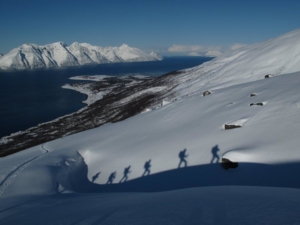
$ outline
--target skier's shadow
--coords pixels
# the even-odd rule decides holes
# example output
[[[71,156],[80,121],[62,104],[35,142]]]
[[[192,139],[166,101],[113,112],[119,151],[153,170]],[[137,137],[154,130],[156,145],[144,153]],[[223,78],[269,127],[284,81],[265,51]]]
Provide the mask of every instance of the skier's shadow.
[[[211,162],[209,163],[214,164],[214,160],[215,161],[216,161],[215,163],[218,163],[220,158],[217,152],[221,150],[219,149],[218,145],[216,145],[211,149],[212,157]]]
[[[116,171],[111,174],[106,184],[95,184],[88,179],[88,167],[82,157],[78,154],[75,162],[66,167],[63,162],[61,167],[57,168],[50,168],[57,181],[64,189],[82,193],[120,192],[157,192],[182,189],[187,188],[211,186],[219,186],[232,185],[237,186],[241,185],[246,186],[282,187],[295,188],[300,188],[300,181],[299,176],[295,171],[300,171],[300,162],[271,165],[255,163],[239,163],[238,169],[228,171],[221,168],[220,163],[214,163],[221,157],[213,155],[212,164],[195,165],[177,168],[175,167],[170,170],[157,172],[154,174],[150,174],[150,160],[145,163],[149,162],[149,166],[144,166],[143,176],[128,180],[128,174],[125,170],[130,171],[130,166],[125,168],[123,176],[120,183],[113,183],[116,177]],[[212,152],[217,152],[218,144],[212,148]],[[183,161],[181,164],[185,164]]]
[[[99,176],[101,172],[99,172],[95,174],[92,178],[92,182],[93,184],[95,180],[98,179]]]
[[[119,183],[126,182],[128,179],[128,174],[131,173],[130,168],[131,167],[129,164],[129,166],[125,168],[123,174],[124,174],[122,178]]]
[[[150,162],[151,164],[151,159],[147,161],[146,161],[144,165],[144,170],[145,170],[143,174],[142,173],[142,177],[145,176],[146,176],[150,175],[151,171],[150,170],[151,165]]]
[[[186,154],[186,148],[184,149],[181,151],[180,150],[178,157],[179,155],[180,161],[178,166],[178,170],[181,166],[183,162],[185,168],[186,166],[187,168],[187,162],[186,158],[189,156]]]
[[[108,180],[106,184],[112,184],[114,180],[116,177],[116,171],[112,173],[111,173],[109,177],[108,176]]]

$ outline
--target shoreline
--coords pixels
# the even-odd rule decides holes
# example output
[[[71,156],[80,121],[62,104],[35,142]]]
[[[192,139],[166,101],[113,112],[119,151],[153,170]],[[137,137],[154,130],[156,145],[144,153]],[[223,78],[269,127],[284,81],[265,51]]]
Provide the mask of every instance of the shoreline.
[[[103,97],[112,91],[112,90],[116,85],[116,84],[112,84],[109,88],[109,86],[103,87],[103,90],[93,88],[95,82],[105,82],[105,80],[109,79],[113,80],[117,80],[118,85],[118,81],[133,81],[135,84],[145,80],[150,79],[150,77],[149,76],[141,75],[127,75],[115,77],[116,76],[100,75],[91,75],[83,76],[85,75],[82,76],[74,76],[69,78],[70,80],[85,81],[93,81],[91,82],[68,84],[62,85],[61,88],[66,89],[73,90],[85,95],[86,99],[81,102],[88,106],[99,100],[103,99]]]
[[[24,134],[29,133],[33,130],[43,125],[47,125],[73,115],[79,113],[84,110],[90,105],[99,100],[100,100],[113,89],[113,85],[108,91],[96,92],[91,91],[92,85],[96,82],[102,81],[106,79],[113,79],[128,80],[131,78],[145,80],[150,79],[153,77],[142,75],[127,75],[115,77],[116,76],[102,75],[84,75],[80,76],[74,76],[69,78],[70,80],[85,81],[93,81],[91,82],[80,83],[70,84],[66,84],[61,86],[62,89],[67,89],[75,91],[80,93],[86,96],[86,100],[80,102],[86,105],[76,111],[58,117],[52,120],[44,122],[39,123],[35,126],[30,127],[24,130],[20,130],[12,133],[6,136],[0,137],[0,144],[5,143],[11,142],[13,137]]]
[[[31,147],[73,134],[101,126],[107,123],[114,123],[146,111],[146,109],[154,109],[162,106],[162,101],[166,98],[166,94],[176,86],[177,82],[172,77],[181,73],[171,73],[158,77],[131,76],[117,77],[102,77],[100,81],[63,85],[65,88],[74,90],[89,96],[85,101],[86,106],[73,113],[62,116],[51,121],[46,122],[22,131],[16,132],[8,136],[0,138],[0,157],[2,157],[18,152]],[[85,75],[80,77],[81,80],[86,79]]]

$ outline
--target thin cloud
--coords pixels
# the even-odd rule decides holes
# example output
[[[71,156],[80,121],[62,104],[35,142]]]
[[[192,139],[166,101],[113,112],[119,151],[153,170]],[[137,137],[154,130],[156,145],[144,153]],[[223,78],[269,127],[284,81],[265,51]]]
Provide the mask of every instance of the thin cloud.
[[[231,50],[235,50],[242,47],[246,46],[246,44],[237,43],[231,46]]]
[[[218,46],[211,46],[193,45],[177,45],[175,44],[168,48],[168,52],[170,53],[177,54],[182,54],[190,56],[208,56],[215,57],[221,55],[223,51],[222,52],[222,47]]]
[[[190,56],[203,56],[197,52],[191,52],[187,54]]]
[[[199,45],[173,45],[167,49],[169,50],[167,51],[175,53],[194,52],[197,52],[203,50],[203,47]]]
[[[215,50],[212,50],[208,51],[205,55],[205,56],[214,57],[220,56],[222,53],[221,51]]]

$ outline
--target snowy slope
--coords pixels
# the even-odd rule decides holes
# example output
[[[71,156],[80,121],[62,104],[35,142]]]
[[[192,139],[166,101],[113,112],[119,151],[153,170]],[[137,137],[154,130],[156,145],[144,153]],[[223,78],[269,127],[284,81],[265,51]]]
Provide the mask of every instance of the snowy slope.
[[[114,50],[118,56],[124,60],[125,61],[147,61],[147,59],[156,60],[160,60],[163,58],[152,52],[149,54],[147,54],[136,48],[132,48],[125,44],[124,44],[119,47],[120,48],[115,47]]]
[[[98,46],[93,46],[89,44],[75,42],[69,46],[62,42],[57,42],[43,46],[39,46],[34,44],[26,44],[14,49],[0,59],[0,69],[23,69],[34,68],[55,67],[72,66],[92,64],[97,64],[117,62],[128,62],[149,61],[162,60],[162,58],[154,53],[147,54],[136,48],[133,48],[123,44],[121,47],[107,47],[103,48]]]
[[[124,168],[131,165],[130,179],[138,178],[142,176],[144,163],[148,160],[152,161],[151,174],[176,169],[179,163],[178,152],[186,148],[189,156],[187,160],[189,166],[209,165],[212,158],[212,148],[217,145],[220,151],[218,152],[219,158],[223,155],[232,160],[242,163],[255,163],[273,165],[298,162],[300,158],[298,149],[299,142],[297,138],[300,131],[299,124],[300,95],[299,91],[300,79],[299,73],[295,73],[238,85],[217,90],[211,95],[203,97],[199,94],[178,100],[153,111],[147,112],[121,122],[107,125],[50,142],[45,145],[51,150],[51,164],[61,160],[61,154],[67,155],[71,154],[74,159],[77,150],[84,159],[88,167],[88,177],[91,181],[93,176],[100,171],[102,172],[96,182],[104,185],[112,172],[117,171],[116,182],[121,180]],[[224,130],[224,124],[241,124],[242,128],[231,130]],[[264,106],[250,106],[251,103],[263,102]],[[250,93],[257,93],[256,97],[250,97]],[[241,176],[237,171],[236,176]],[[37,152],[39,147],[34,148]]]
[[[196,67],[186,70],[186,76],[183,76],[181,80],[182,85],[177,90],[181,89],[185,92],[193,92],[204,86],[208,89],[214,89],[257,80],[264,78],[265,75],[270,74],[277,76],[278,75],[300,71],[300,29],[299,29],[273,39],[257,44],[251,46],[247,46],[234,51],[230,51],[208,62]]]
[[[68,49],[76,58],[81,65],[92,64],[98,64],[105,63],[109,63],[110,61],[105,57],[98,51],[97,52],[97,47],[92,46],[86,43],[82,44],[78,43],[79,42],[74,42],[73,44],[68,47]]]
[[[16,223],[24,220],[29,223],[40,223],[45,218],[47,223],[127,224],[200,224],[242,224],[297,224],[300,220],[298,213],[300,202],[299,192],[300,182],[298,172],[300,168],[299,136],[300,130],[300,69],[298,64],[300,49],[300,29],[269,41],[228,53],[200,66],[185,70],[173,77],[180,83],[165,99],[174,99],[156,110],[151,110],[120,122],[110,124],[43,144],[4,158],[0,159],[0,199],[4,204],[0,210],[0,216],[5,223]],[[223,157],[240,164],[236,169],[224,170],[219,163]],[[179,154],[185,148],[187,167],[180,163]],[[151,160],[150,175],[143,176],[145,162]],[[225,130],[225,124],[242,126],[240,128]],[[112,183],[107,185],[110,175],[116,171],[116,179],[111,179]],[[205,96],[201,95],[205,90],[210,90],[212,94]],[[272,78],[264,79],[265,74],[275,74]],[[130,172],[124,177],[124,169],[130,167]],[[82,194],[62,194],[76,191]],[[119,193],[121,192],[141,192],[139,193]]]
[[[67,46],[65,43],[61,42],[55,42],[57,43],[50,44],[45,46],[46,50],[47,48],[47,53],[51,56],[59,67],[64,66],[74,66],[79,65],[79,63],[77,59],[68,51]],[[34,68],[36,67],[32,67],[30,68]]]

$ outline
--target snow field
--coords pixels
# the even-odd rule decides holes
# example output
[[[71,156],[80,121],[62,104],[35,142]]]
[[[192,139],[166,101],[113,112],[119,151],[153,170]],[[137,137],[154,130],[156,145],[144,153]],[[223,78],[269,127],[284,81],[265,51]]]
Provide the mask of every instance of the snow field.
[[[114,124],[110,124],[84,132],[50,142],[46,145],[51,149],[48,157],[39,160],[41,166],[46,165],[55,165],[65,158],[75,158],[76,152],[80,153],[88,167],[88,178],[90,182],[96,173],[101,172],[95,183],[102,184],[106,183],[110,174],[116,170],[117,174],[114,184],[122,180],[124,168],[130,165],[132,171],[129,175],[129,180],[140,178],[144,171],[144,163],[151,158],[151,174],[176,169],[179,163],[178,153],[186,147],[188,156],[187,158],[188,166],[205,165],[210,164],[212,157],[211,149],[217,145],[220,150],[218,154],[220,158],[224,155],[231,160],[241,163],[253,163],[272,164],[291,163],[299,161],[297,134],[299,133],[299,116],[297,104],[300,98],[297,87],[299,86],[299,73],[275,77],[268,80],[261,80],[246,84],[242,84],[214,91],[211,95],[203,97],[199,94],[176,101],[157,109]],[[224,123],[243,119],[248,119],[241,128],[230,130],[223,130]],[[267,105],[261,107],[248,105],[255,99],[259,101],[263,100],[268,101]],[[249,97],[252,92],[260,93],[254,97]],[[31,183],[28,177],[26,182]],[[53,178],[48,175],[49,180]],[[234,104],[228,105],[231,101]],[[279,119],[282,123],[278,123]]]

